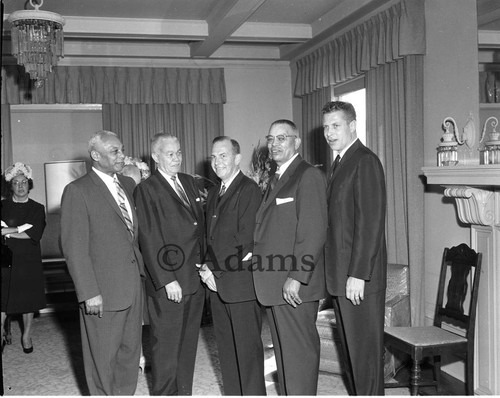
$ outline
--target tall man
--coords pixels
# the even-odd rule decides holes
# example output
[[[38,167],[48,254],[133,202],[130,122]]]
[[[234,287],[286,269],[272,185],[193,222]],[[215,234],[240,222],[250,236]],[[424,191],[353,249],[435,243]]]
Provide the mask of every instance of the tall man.
[[[338,155],[332,169],[328,185],[328,213],[329,227],[326,245],[326,278],[328,291],[333,297],[335,311],[341,339],[347,358],[347,370],[352,369],[353,384],[350,393],[361,395],[384,395],[383,358],[384,304],[385,298],[387,260],[385,234],[386,194],[384,172],[378,157],[357,139],[356,126],[356,114],[354,108],[350,103],[340,102],[329,102],[322,109],[323,115],[324,136],[331,149]]]
[[[182,154],[179,141],[176,137],[165,134],[158,134],[153,137],[151,145],[152,157],[158,168],[149,178],[138,185],[135,194],[139,225],[139,239],[147,272],[146,287],[148,312],[152,336],[151,340],[152,356],[152,395],[191,395],[197,345],[205,294],[198,275],[196,265],[200,263],[204,252],[204,217],[200,195],[193,177],[179,172],[182,162]]]
[[[123,146],[115,134],[108,131],[99,131],[90,139],[88,147],[93,168],[89,173],[66,186],[62,198],[61,221],[61,244],[68,268],[75,285],[77,296],[80,303],[80,318],[85,375],[91,395],[133,395],[137,386],[139,359],[141,350],[142,310],[143,303],[140,276],[143,272],[143,262],[137,242],[138,226],[132,195],[135,184],[131,178],[120,175],[124,162]]]
[[[255,224],[255,216],[262,197],[260,189],[254,181],[244,175],[240,170],[241,155],[238,141],[222,136],[214,139],[211,160],[211,165],[221,182],[210,190],[207,201],[207,238],[208,248],[205,266],[200,271],[200,275],[212,291],[210,297],[214,327],[221,367],[225,395],[266,395],[264,376],[264,359],[261,335],[262,318],[261,309],[256,299],[251,270],[251,258],[253,247],[253,235]]]
[[[297,152],[301,142],[298,130],[293,122],[288,120],[277,120],[271,125],[267,141],[270,154],[279,167],[276,172],[277,182],[272,181],[257,212],[254,239],[254,255],[252,267],[257,298],[265,307],[269,320],[277,364],[280,395],[316,395],[319,366],[320,343],[316,323],[319,299],[325,297],[323,252],[327,229],[326,184],[323,174],[300,157]]]

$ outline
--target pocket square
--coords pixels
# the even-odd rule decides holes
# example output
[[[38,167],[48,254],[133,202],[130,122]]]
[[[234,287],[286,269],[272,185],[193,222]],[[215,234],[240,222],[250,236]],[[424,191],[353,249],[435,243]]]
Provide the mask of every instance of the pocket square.
[[[276,204],[279,205],[294,201],[294,198],[290,197],[291,198],[276,198]]]
[[[197,199],[196,197],[196,202],[199,202],[200,200],[199,196]]]

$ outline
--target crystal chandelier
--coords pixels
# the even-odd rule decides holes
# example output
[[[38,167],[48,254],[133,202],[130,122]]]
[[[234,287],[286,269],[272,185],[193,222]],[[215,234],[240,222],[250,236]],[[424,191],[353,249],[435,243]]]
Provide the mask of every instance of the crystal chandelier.
[[[16,11],[9,15],[8,20],[12,25],[11,31],[12,51],[13,55],[17,58],[17,63],[24,66],[26,71],[35,82],[35,86],[39,87],[43,86],[44,81],[57,63],[60,57],[64,57],[63,28],[65,21],[63,17],[56,13],[38,10],[43,4],[43,0],[39,0],[39,4],[33,4],[33,0],[28,1],[35,10],[24,10]]]

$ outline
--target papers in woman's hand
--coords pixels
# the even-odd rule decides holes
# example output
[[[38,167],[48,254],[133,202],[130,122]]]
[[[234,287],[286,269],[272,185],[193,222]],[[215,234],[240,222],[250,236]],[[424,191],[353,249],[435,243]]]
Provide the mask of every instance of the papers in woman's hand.
[[[18,232],[20,233],[24,232],[29,229],[32,228],[33,225],[28,223],[26,223],[18,227]]]

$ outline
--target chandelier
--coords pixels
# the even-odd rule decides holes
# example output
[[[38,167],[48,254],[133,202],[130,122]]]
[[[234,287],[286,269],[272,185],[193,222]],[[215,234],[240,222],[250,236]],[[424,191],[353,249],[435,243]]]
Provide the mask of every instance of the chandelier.
[[[56,66],[60,57],[64,57],[63,28],[65,21],[63,17],[57,13],[38,10],[43,4],[43,0],[39,0],[39,4],[33,4],[33,0],[28,1],[35,10],[24,10],[16,11],[9,15],[8,20],[12,25],[11,31],[12,53],[17,59],[18,64],[24,66],[25,70],[35,82],[35,87],[41,87],[54,66]]]

